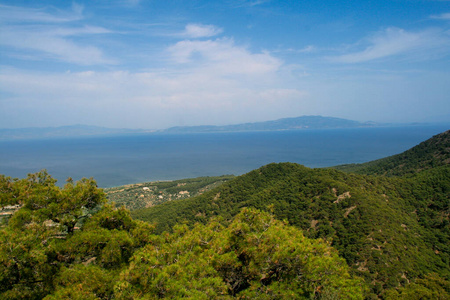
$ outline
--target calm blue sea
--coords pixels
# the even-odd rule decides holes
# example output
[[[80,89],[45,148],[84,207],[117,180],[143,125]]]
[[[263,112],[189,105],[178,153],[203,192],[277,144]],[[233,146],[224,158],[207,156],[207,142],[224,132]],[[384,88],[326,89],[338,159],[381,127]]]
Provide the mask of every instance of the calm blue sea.
[[[402,152],[439,133],[449,129],[447,125],[401,127],[315,130],[305,130],[266,132],[212,133],[174,135],[164,135],[150,134],[85,138],[7,141],[0,141],[0,174],[21,178],[45,168],[62,185],[68,176],[77,180],[83,177],[95,177],[100,187],[109,187],[133,183],[160,180],[168,180],[206,176],[230,174],[240,175],[272,162],[294,162],[310,167],[325,167],[341,164],[366,162]]]

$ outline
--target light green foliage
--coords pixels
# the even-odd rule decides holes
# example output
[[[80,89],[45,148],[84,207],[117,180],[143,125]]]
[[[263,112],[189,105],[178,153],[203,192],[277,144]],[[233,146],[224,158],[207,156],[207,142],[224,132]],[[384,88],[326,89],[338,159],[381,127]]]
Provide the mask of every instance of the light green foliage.
[[[62,190],[55,185],[56,181],[45,170],[35,174],[29,174],[26,179],[16,180],[1,178],[2,190],[8,190],[2,198],[2,205],[17,205],[22,207],[20,214],[14,214],[12,218],[9,222],[11,226],[16,226],[18,229],[32,222],[42,222],[49,220],[59,225],[70,234],[73,233],[74,228],[81,219],[88,215],[89,211],[107,201],[103,191],[97,188],[96,183],[93,179],[88,179],[84,178],[74,184],[70,178]]]
[[[102,191],[97,189],[94,181],[85,179],[75,184],[69,182],[62,190],[55,185],[56,181],[45,170],[35,174],[30,174],[26,179],[20,180],[1,177],[2,205],[15,205],[20,209],[12,215],[0,232],[0,298],[10,299],[23,298],[40,298],[53,289],[52,277],[57,273],[59,268],[57,259],[52,256],[52,250],[56,244],[60,243],[66,234],[71,235],[77,222],[91,209],[105,201]]]
[[[112,205],[104,205],[99,211],[97,207],[106,202],[105,196],[92,179],[83,179],[75,184],[71,180],[61,189],[55,185],[56,181],[44,171],[35,174],[31,174],[24,180],[11,179],[4,176],[0,178],[0,188],[5,192],[2,197],[2,205],[18,205],[18,210],[8,219],[0,230],[0,299],[41,299],[47,295],[54,293],[51,299],[111,299],[113,292],[113,285],[116,281],[121,268],[126,266],[134,251],[152,240],[153,227],[145,223],[132,220],[128,211],[122,208],[117,209]],[[77,231],[75,225],[80,227]]]
[[[55,231],[40,224],[32,223],[27,226],[25,230],[18,230],[14,228],[4,228],[0,230],[0,299],[16,299],[20,298],[27,299],[39,298],[49,292],[52,287],[52,275],[56,272],[57,268],[53,265],[48,263],[47,248],[48,250],[48,239],[54,235]]]
[[[71,237],[67,242],[54,244],[53,255],[58,256],[60,261],[68,263],[83,263],[94,260],[95,264],[107,269],[117,269],[126,265],[134,250],[151,240],[151,234],[154,228],[147,223],[133,221],[129,215],[129,212],[123,208],[116,209],[113,205],[105,205],[102,209],[86,222],[81,230]]]
[[[338,257],[338,253],[323,241],[306,239],[299,230],[274,219],[271,215],[252,209],[244,209],[227,227],[214,220],[205,225],[196,225],[191,231],[185,226],[177,226],[172,234],[165,234],[133,255],[129,269],[122,273],[122,281],[116,287],[119,298],[130,299],[141,296],[152,298],[161,297],[174,298],[189,297],[195,299],[206,299],[235,297],[244,299],[305,298],[324,298],[331,296],[342,299],[362,299],[364,287],[363,280],[349,276],[349,268],[343,259]]]
[[[117,275],[116,273],[106,270],[94,265],[74,265],[69,268],[63,268],[55,281],[57,288],[55,292],[43,299],[49,300],[66,299],[110,299],[113,293],[113,289]]]

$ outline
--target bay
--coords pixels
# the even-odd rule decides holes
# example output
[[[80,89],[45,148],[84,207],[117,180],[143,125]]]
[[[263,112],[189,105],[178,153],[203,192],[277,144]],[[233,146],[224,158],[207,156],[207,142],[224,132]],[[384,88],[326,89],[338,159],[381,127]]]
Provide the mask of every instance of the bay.
[[[76,180],[84,177],[93,177],[102,188],[141,182],[178,179],[229,174],[240,175],[272,162],[293,162],[314,168],[331,166],[350,163],[360,163],[400,153],[437,134],[449,129],[447,125],[419,126],[310,130],[184,134],[150,134],[31,140],[0,141],[0,174],[20,178],[46,168],[50,174],[58,180],[59,185],[63,185],[68,176]]]

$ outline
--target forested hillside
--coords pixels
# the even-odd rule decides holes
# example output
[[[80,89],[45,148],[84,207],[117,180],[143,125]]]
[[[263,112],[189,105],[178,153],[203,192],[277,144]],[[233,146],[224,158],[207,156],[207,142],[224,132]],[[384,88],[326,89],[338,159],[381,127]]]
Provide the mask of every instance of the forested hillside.
[[[375,175],[398,176],[413,174],[419,171],[450,164],[450,130],[439,134],[400,154],[361,164],[353,164],[337,166],[335,168],[342,171],[360,174]]]
[[[138,210],[131,214],[136,218],[157,224],[157,231],[169,230],[177,223],[186,221],[190,224],[197,222],[206,222],[210,217],[219,215],[226,219],[232,218],[244,207],[252,207],[264,210],[272,209],[276,218],[281,220],[285,219],[292,225],[302,229],[307,237],[324,239],[337,249],[353,269],[354,273],[365,278],[367,283],[371,283],[373,293],[378,294],[387,289],[403,285],[432,273],[438,274],[444,278],[449,278],[450,251],[449,246],[450,235],[449,220],[450,167],[445,166],[427,171],[407,179],[367,176],[345,173],[330,169],[311,169],[290,163],[268,165],[237,178],[204,195],[190,199],[167,203],[145,210]]]

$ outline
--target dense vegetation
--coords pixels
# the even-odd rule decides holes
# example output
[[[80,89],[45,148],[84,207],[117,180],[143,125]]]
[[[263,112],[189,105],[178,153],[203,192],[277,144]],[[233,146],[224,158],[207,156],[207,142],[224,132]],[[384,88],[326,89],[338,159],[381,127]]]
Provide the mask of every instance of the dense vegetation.
[[[134,251],[146,244],[152,231],[152,227],[146,223],[132,220],[127,210],[117,209],[110,205],[102,205],[106,200],[104,193],[96,187],[96,183],[91,179],[84,179],[74,184],[70,179],[62,189],[54,185],[56,181],[45,172],[40,172],[20,181],[0,175],[0,206],[15,205],[20,207],[3,225],[0,231],[0,299],[41,299],[50,294],[55,293],[55,299],[94,299],[93,295],[108,300],[112,294],[112,287],[120,272],[127,264]]]
[[[365,285],[362,280],[351,276],[347,265],[334,249],[321,240],[312,240],[304,237],[300,230],[275,220],[269,214],[250,209],[245,209],[225,226],[215,220],[210,221],[205,225],[197,225],[190,231],[186,225],[176,226],[172,234],[161,235],[134,255],[128,269],[124,273],[117,289],[120,296],[126,299],[135,299],[141,295],[149,295],[153,298],[167,297],[171,298],[214,299],[218,298],[263,299],[285,298],[298,299],[325,298],[332,299],[362,299]]]
[[[0,234],[0,299],[147,299],[188,297],[193,299],[230,298],[294,298],[298,299],[325,298],[337,298],[362,299],[366,284],[361,279],[351,275],[345,260],[339,257],[337,251],[321,240],[314,240],[304,237],[301,231],[276,220],[269,214],[252,209],[245,209],[229,222],[222,220],[212,220],[206,225],[198,225],[190,231],[186,225],[175,226],[173,234],[154,235],[152,225],[131,218],[128,210],[107,204],[105,194],[97,188],[93,179],[84,179],[74,184],[70,179],[62,189],[55,185],[55,180],[44,171],[19,180],[0,175],[1,207],[15,205],[20,208],[8,219],[4,219]]]
[[[337,166],[335,168],[342,171],[360,174],[373,175],[400,176],[409,174],[413,174],[419,171],[428,169],[444,165],[450,164],[450,130],[443,133],[439,134],[400,154],[361,164],[352,164]]]
[[[210,192],[198,197],[164,204],[145,210],[139,210],[132,213],[135,218],[158,223],[157,231],[168,230],[177,223],[186,221],[190,224],[197,222],[205,222],[212,216],[220,215],[226,219],[232,218],[244,207],[253,207],[264,210],[271,204],[276,218],[288,220],[291,224],[304,230],[306,236],[310,238],[323,238],[336,248],[353,268],[355,273],[366,278],[372,285],[373,292],[378,294],[387,289],[396,287],[432,272],[436,273],[445,278],[449,278],[450,249],[448,243],[450,236],[448,216],[449,208],[450,176],[450,167],[446,166],[421,173],[413,178],[405,179],[367,176],[343,173],[335,170],[311,169],[294,164],[285,163],[268,165],[229,182]]]
[[[116,203],[117,206],[124,206],[128,209],[131,210],[148,207],[160,204],[164,202],[188,198],[199,195],[214,188],[231,179],[235,176],[232,175],[222,175],[224,176],[204,177],[193,178],[170,181],[159,181],[133,184],[111,188],[108,188],[104,190],[109,201]]]

